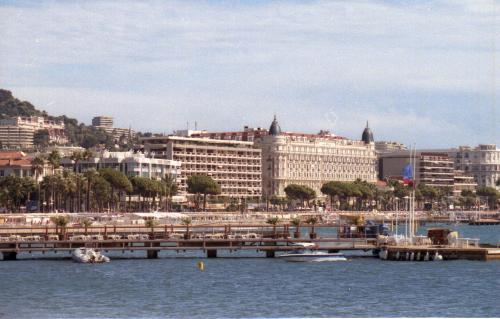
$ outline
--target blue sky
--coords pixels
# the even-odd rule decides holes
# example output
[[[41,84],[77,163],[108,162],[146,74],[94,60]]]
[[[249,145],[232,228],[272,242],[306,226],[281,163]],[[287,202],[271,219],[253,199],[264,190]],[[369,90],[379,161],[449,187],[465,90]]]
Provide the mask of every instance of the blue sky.
[[[359,138],[367,119],[377,140],[393,140],[425,148],[484,143],[500,143],[500,0],[470,1],[192,1],[35,1],[0,1],[0,86],[13,91],[14,95],[56,115],[66,114],[88,123],[94,115],[114,115],[116,125],[144,131],[169,132],[186,127],[186,121],[208,130],[237,130],[246,125],[267,127],[276,113],[283,129],[289,131],[318,132],[321,128],[352,138]]]

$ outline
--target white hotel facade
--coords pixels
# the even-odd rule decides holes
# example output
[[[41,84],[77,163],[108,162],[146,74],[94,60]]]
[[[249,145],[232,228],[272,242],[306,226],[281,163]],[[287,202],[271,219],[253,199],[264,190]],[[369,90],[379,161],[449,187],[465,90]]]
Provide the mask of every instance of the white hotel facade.
[[[372,133],[367,124],[361,141],[347,139],[335,136],[325,132],[318,134],[307,134],[283,132],[275,118],[269,130],[269,135],[262,137],[254,143],[262,150],[262,180],[263,196],[285,196],[284,188],[290,184],[296,184],[305,185],[315,190],[318,196],[322,196],[320,189],[325,182],[332,181],[353,181],[359,179],[374,183],[377,181],[377,157]]]

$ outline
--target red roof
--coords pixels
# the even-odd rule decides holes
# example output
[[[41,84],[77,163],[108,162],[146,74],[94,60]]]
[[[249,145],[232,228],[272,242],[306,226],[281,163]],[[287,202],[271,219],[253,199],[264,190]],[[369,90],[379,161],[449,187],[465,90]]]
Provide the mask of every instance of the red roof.
[[[0,159],[0,166],[30,166],[32,165],[31,160],[25,159],[15,160],[4,159]]]
[[[26,155],[26,154],[20,151],[0,151],[0,160],[16,159],[21,159],[27,156]]]

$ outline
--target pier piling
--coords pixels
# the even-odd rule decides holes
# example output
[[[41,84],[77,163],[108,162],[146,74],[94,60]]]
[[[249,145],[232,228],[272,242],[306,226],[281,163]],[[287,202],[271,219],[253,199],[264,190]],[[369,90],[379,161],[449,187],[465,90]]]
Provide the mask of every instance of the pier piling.
[[[3,252],[2,254],[3,256],[3,260],[6,261],[12,261],[17,259],[17,252]]]
[[[267,250],[266,253],[266,258],[274,258],[275,256],[275,251],[271,250]]]
[[[156,250],[147,250],[147,259],[157,259],[158,257],[158,251]]]
[[[217,256],[217,250],[213,249],[209,249],[208,251],[207,249],[207,258],[216,258]]]

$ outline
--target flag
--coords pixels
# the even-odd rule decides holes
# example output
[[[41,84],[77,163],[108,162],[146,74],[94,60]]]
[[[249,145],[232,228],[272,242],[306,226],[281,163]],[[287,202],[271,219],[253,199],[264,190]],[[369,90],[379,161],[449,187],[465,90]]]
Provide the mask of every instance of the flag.
[[[412,186],[413,184],[413,168],[411,164],[408,164],[404,167],[403,172],[403,183],[406,185]]]

